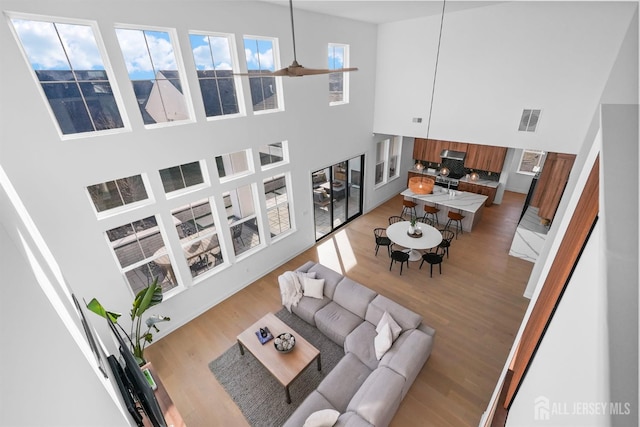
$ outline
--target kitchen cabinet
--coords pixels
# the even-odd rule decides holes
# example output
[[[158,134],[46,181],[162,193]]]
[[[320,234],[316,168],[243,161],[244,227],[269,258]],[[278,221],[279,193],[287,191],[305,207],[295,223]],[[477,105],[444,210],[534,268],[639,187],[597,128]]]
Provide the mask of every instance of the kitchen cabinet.
[[[548,221],[552,221],[555,215],[558,205],[563,193],[576,156],[571,154],[555,153],[548,153],[545,160],[541,174],[532,197],[530,205],[538,208],[538,216],[543,219]]]
[[[468,144],[464,143],[430,139],[419,138],[415,138],[413,155],[414,159],[438,164],[442,162],[441,155],[442,151],[446,149],[456,151],[466,152]]]
[[[491,172],[498,173],[502,172],[507,149],[506,147],[472,144],[467,144],[467,154],[464,161],[464,164],[466,168]]]
[[[497,188],[466,182],[461,181],[458,186],[458,190],[472,193],[484,195],[488,197],[485,203],[485,206],[488,207],[492,205],[494,201],[497,192]]]

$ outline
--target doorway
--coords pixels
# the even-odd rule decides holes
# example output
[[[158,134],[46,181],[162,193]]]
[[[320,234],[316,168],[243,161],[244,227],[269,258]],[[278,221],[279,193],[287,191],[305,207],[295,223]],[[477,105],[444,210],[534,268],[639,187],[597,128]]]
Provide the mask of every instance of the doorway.
[[[312,173],[312,186],[314,209],[314,219],[316,242],[355,218],[362,214],[363,198],[362,178],[364,167],[364,154],[335,164]]]

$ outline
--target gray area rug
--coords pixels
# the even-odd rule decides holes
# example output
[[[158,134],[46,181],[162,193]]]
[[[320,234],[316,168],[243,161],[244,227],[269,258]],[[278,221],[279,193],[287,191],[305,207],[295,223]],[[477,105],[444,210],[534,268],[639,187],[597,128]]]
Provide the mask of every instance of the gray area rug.
[[[284,387],[269,373],[251,353],[247,351],[241,356],[237,345],[233,346],[209,364],[209,368],[237,405],[250,425],[257,427],[270,426],[281,426],[309,394],[316,389],[321,381],[337,364],[344,355],[343,348],[327,338],[316,328],[284,309],[274,314],[319,350],[321,355],[322,371],[317,371],[317,364],[313,361],[290,386],[291,404],[286,404]]]

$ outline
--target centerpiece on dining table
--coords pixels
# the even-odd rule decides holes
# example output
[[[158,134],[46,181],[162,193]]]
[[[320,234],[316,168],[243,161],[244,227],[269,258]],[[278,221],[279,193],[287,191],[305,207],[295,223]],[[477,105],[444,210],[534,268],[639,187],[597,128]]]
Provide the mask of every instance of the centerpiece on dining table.
[[[422,236],[422,230],[418,227],[416,226],[417,218],[414,216],[412,216],[410,221],[410,225],[408,230],[407,233],[410,237],[418,238]]]

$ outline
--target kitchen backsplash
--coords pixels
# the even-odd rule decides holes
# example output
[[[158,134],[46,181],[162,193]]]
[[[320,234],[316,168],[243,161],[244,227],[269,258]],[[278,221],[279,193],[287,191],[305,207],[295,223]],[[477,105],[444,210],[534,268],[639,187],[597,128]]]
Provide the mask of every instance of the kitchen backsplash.
[[[441,167],[446,166],[453,172],[459,175],[464,176],[474,171],[474,170],[470,169],[464,167],[464,163],[463,161],[448,159],[443,159],[443,163],[437,163],[420,161],[426,168],[432,168],[439,172]],[[500,177],[500,173],[482,171],[480,170],[475,170],[479,174],[480,179],[484,180],[495,181],[499,181]]]

